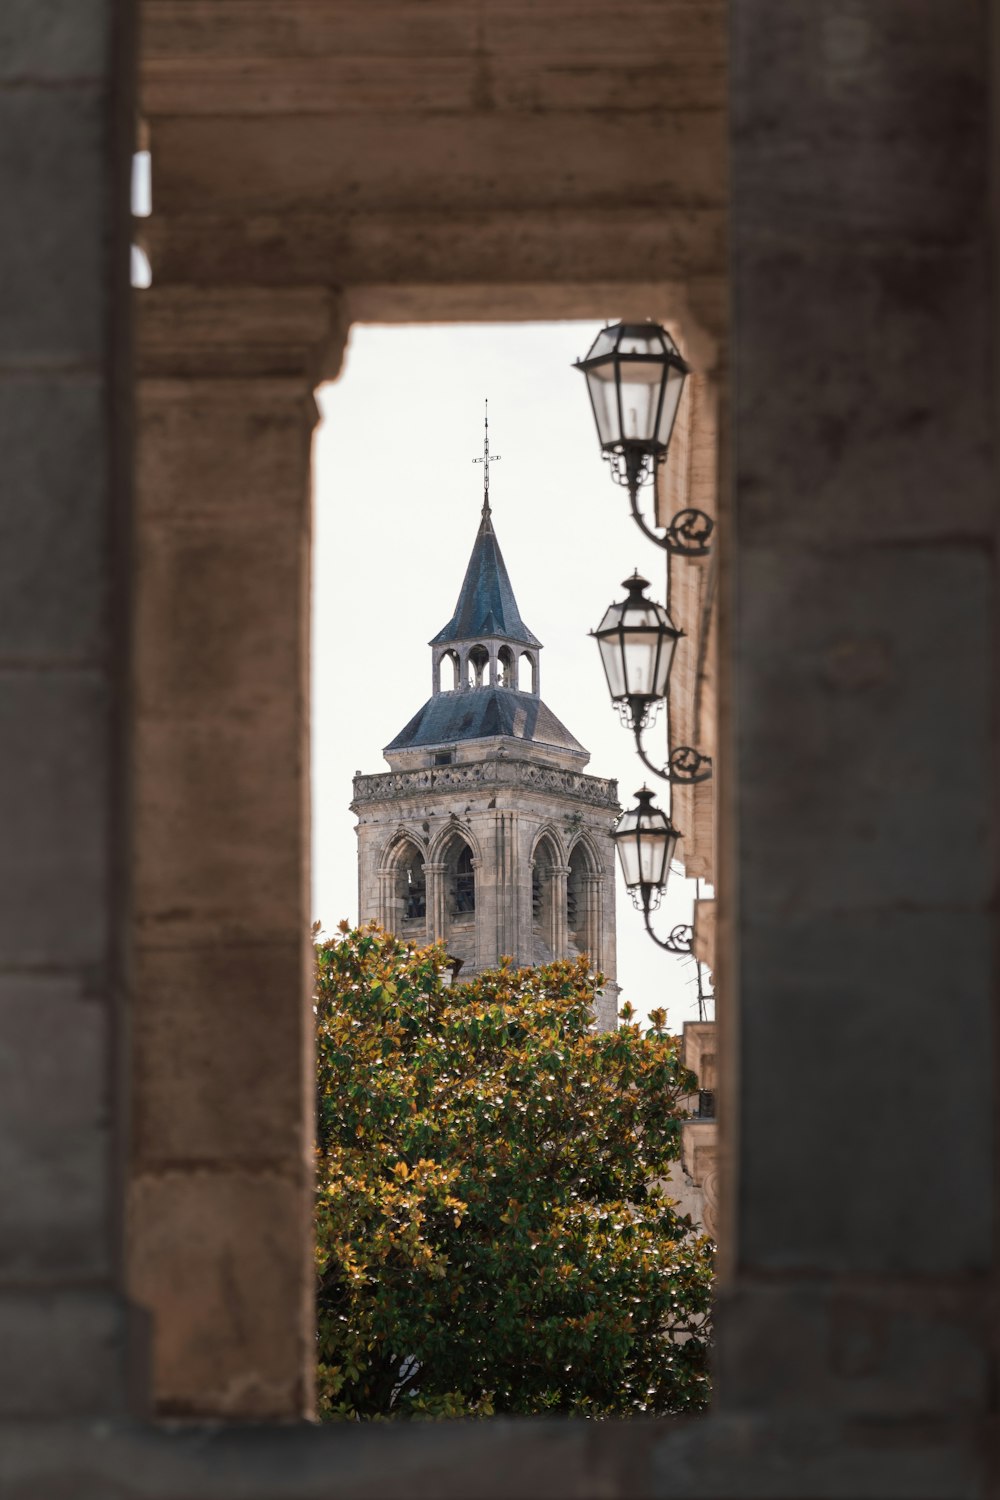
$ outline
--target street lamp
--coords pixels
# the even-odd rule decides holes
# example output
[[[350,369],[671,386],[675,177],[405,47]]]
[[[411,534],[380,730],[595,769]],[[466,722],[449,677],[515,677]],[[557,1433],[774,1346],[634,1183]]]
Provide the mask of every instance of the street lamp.
[[[674,626],[663,606],[644,595],[650,583],[637,572],[622,582],[628,597],[610,605],[597,630],[591,632],[598,644],[610,694],[624,725],[633,730],[637,751],[645,766],[656,775],[671,782],[690,784],[708,779],[712,773],[712,760],[688,746],[679,746],[670,753],[667,767],[660,770],[649,760],[643,748],[642,731],[654,721],[659,704],[666,699],[676,643],[684,633]]]
[[[706,556],[714,521],[704,512],[690,508],[677,513],[662,538],[646,524],[638,509],[638,488],[654,476],[656,467],[665,460],[683,388],[689,368],[669,334],[658,324],[648,321],[644,323],[620,323],[601,329],[585,359],[576,362],[586,379],[602,453],[609,462],[615,481],[628,489],[633,517],[645,535],[659,546],[682,556]]]
[[[692,928],[686,924],[675,926],[666,940],[656,936],[650,921],[650,913],[657,908],[668,878],[670,867],[680,835],[667,814],[653,804],[653,793],[645,785],[636,794],[637,804],[621,814],[612,831],[612,838],[617,848],[626,886],[636,907],[642,910],[647,931],[658,945],[670,952],[688,955],[694,950]]]

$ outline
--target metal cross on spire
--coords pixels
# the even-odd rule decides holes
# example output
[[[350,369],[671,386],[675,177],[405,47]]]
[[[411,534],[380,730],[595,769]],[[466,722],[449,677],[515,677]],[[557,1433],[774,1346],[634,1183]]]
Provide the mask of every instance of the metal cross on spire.
[[[484,495],[482,515],[486,517],[492,513],[489,501],[489,477],[490,463],[500,461],[501,456],[495,454],[491,455],[489,447],[488,397],[485,404],[484,441],[483,456],[473,460],[474,464],[484,464]]]

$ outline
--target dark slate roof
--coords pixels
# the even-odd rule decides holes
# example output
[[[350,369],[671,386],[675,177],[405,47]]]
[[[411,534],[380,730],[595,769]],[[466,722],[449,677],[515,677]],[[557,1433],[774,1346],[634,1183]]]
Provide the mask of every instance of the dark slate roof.
[[[513,642],[537,647],[542,645],[521,619],[505,564],[493,529],[490,509],[486,504],[455,612],[451,620],[431,641],[432,645],[491,636],[505,638]]]
[[[483,688],[440,693],[431,698],[385,749],[389,751],[503,736],[579,752],[583,748],[540,699],[530,694],[506,688]]]

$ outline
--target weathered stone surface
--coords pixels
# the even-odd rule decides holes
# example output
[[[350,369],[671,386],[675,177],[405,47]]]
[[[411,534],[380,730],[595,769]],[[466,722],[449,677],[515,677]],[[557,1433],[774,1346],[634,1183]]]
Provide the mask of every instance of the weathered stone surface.
[[[112,1148],[108,1102],[103,1090],[101,1062],[108,1043],[108,1015],[98,996],[88,994],[74,977],[49,974],[0,975],[0,1180],[3,1184],[3,1208],[0,1214],[0,1279],[14,1279],[22,1286],[105,1275],[112,1269],[106,1225],[111,1211],[108,1171]]]
[[[0,18],[0,82],[45,83],[99,77],[103,70],[109,39],[109,5],[103,0],[6,0]]]
[[[101,969],[106,960],[109,929],[106,885],[109,869],[106,757],[108,753],[108,683],[98,670],[26,672],[0,668],[0,737],[7,759],[7,773],[0,778],[0,823],[5,833],[0,844],[0,947],[6,967],[86,965],[96,989],[108,979]]]
[[[5,183],[4,212],[6,223],[17,228],[0,239],[0,361],[8,363],[23,355],[27,364],[55,361],[77,363],[100,357],[107,306],[104,277],[106,181],[102,162],[102,99],[97,89],[80,86],[50,90],[30,88],[0,89],[0,178]]]
[[[981,242],[953,246],[865,243],[849,257],[827,242],[807,249],[774,235],[759,247],[744,313],[744,339],[753,353],[754,379],[738,396],[746,425],[738,454],[742,525],[753,544],[857,547],[883,543],[985,539],[993,526],[991,451],[993,417],[982,315],[990,272]],[[788,431],[799,433],[800,442],[788,442]]]
[[[304,1044],[298,1001],[312,969],[305,943],[269,944],[248,934],[244,941],[161,948],[143,945],[136,966],[136,1002],[133,1029],[134,1089],[133,1156],[142,1172],[169,1169],[172,1163],[215,1164],[282,1170],[301,1159],[311,1105],[310,1053]]]
[[[0,1290],[0,1424],[21,1418],[45,1422],[72,1422],[81,1418],[107,1417],[121,1413],[122,1372],[127,1340],[121,1302],[96,1287],[73,1287],[71,1276],[66,1287],[41,1291],[20,1286],[11,1291]],[[70,1493],[72,1468],[62,1476],[63,1493]],[[56,1487],[37,1494],[59,1494]]]
[[[907,1274],[984,1272],[990,1263],[993,1211],[982,1183],[991,1180],[994,1163],[989,1106],[991,1018],[981,992],[981,970],[989,960],[989,924],[983,915],[954,912],[844,910],[833,915],[758,921],[743,939],[742,995],[755,1020],[741,1035],[742,1112],[740,1178],[745,1193],[740,1236],[740,1261],[751,1267],[874,1271]],[[813,1112],[831,1124],[810,1142],[808,1158],[803,1161],[801,1132],[789,1132],[788,1120],[810,1118]]]
[[[131,1190],[129,1244],[130,1288],[135,1301],[155,1313],[152,1334],[156,1397],[160,1411],[179,1415],[283,1420],[309,1409],[313,1334],[311,1299],[311,1196],[305,1190],[309,1162],[302,1152],[297,1179],[260,1169],[200,1170],[180,1163],[176,1171],[134,1177]]]
[[[292,736],[281,732],[282,699],[275,696],[255,718],[208,716],[208,722],[148,717],[142,728],[142,765],[136,795],[136,920],[141,943],[155,949],[214,943],[230,946],[286,940],[296,933],[305,890],[304,786],[282,776],[283,767],[299,753]],[[246,815],[264,785],[272,789],[253,820]]]
[[[105,627],[101,595],[103,568],[101,524],[108,480],[102,413],[103,387],[92,373],[32,374],[26,371],[0,379],[0,448],[4,456],[4,503],[0,523],[0,658],[39,661],[92,662],[102,645]],[[54,440],[40,446],[37,432],[50,429]]]
[[[873,1418],[883,1420],[941,1419],[942,1415],[972,1417],[986,1404],[989,1375],[988,1339],[978,1311],[979,1286],[927,1279],[911,1289],[890,1280],[853,1278],[832,1284],[808,1280],[791,1285],[745,1284],[736,1298],[723,1296],[718,1312],[723,1334],[717,1377],[726,1401],[746,1411],[773,1412],[780,1408],[786,1418],[820,1412],[855,1419]]]
[[[992,688],[992,579],[988,555],[977,546],[888,547],[817,553],[751,546],[749,537],[740,558],[741,770],[754,794],[743,798],[739,815],[747,922],[858,910],[982,908],[990,898],[992,857],[988,826],[991,768],[990,728],[980,711]],[[778,934],[765,985],[785,970],[784,948]],[[880,971],[894,985],[895,956],[887,944]],[[947,788],[946,812],[938,800]]]
[[[965,239],[971,224],[983,223],[989,138],[983,131],[987,78],[983,62],[982,12],[975,0],[959,0],[946,11],[936,0],[891,0],[874,9],[843,0],[801,7],[779,0],[737,6],[732,15],[735,86],[731,94],[736,145],[734,183],[740,237],[759,233],[768,240],[795,239],[814,249],[835,242],[849,261],[864,255],[858,237],[933,246]],[[845,341],[857,320],[848,317],[840,335]]]

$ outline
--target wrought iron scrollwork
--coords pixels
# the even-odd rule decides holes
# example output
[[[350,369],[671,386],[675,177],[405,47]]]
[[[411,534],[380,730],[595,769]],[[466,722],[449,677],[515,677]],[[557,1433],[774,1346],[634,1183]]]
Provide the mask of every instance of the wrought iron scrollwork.
[[[644,909],[644,918],[647,931],[656,944],[668,952],[678,955],[687,956],[693,954],[693,927],[689,924],[676,924],[665,939],[658,936],[653,929],[650,920],[650,913],[648,909]]]
[[[658,546],[674,555],[690,558],[707,556],[711,549],[711,538],[715,524],[713,518],[697,508],[686,508],[676,514],[662,535],[652,529],[644,519],[638,507],[638,486],[629,488],[630,504],[633,518],[645,536]]]
[[[659,778],[674,784],[690,785],[709,780],[713,773],[713,759],[689,746],[676,746],[670,753],[666,768],[658,768],[647,756],[642,741],[643,727],[637,727],[634,731],[637,752],[642,763]]]

